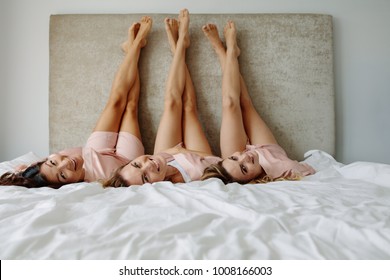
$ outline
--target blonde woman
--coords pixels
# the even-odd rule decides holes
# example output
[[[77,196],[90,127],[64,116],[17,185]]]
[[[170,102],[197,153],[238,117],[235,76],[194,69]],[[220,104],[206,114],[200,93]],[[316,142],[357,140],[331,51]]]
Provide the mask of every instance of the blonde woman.
[[[219,37],[217,27],[213,24],[208,24],[203,27],[203,31],[218,56],[223,73],[222,82],[222,116],[220,146],[223,160],[208,167],[203,174],[202,179],[215,177],[220,179],[225,183],[235,182],[246,183],[253,181],[269,181],[281,179],[289,179],[294,180],[315,172],[313,168],[306,164],[289,159],[286,153],[278,144],[272,132],[257,112],[253,105],[244,81],[240,73],[238,58],[240,51],[236,39],[236,27],[234,22],[228,21],[224,29],[224,35],[226,42],[226,50]]]
[[[164,101],[164,110],[158,128],[153,155],[146,155],[138,157],[126,165],[118,169],[112,177],[102,185],[109,187],[123,187],[161,181],[170,181],[175,183],[199,180],[206,167],[221,160],[221,158],[213,156],[210,147],[198,118],[197,112],[195,90],[185,60],[186,50],[189,46],[190,42],[188,30],[189,24],[189,11],[185,9],[180,12],[178,19],[165,19],[165,25],[173,57],[167,80]]]

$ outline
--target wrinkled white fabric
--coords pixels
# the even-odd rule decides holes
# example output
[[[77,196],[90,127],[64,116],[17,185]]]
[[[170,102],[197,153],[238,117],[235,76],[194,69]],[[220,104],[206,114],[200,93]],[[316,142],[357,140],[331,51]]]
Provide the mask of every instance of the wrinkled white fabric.
[[[318,172],[299,181],[285,181],[254,185],[224,184],[218,179],[175,185],[169,182],[163,182],[128,188],[104,189],[97,183],[80,183],[65,186],[58,190],[46,188],[31,189],[9,186],[0,186],[0,259],[7,259],[390,259],[390,193],[389,166],[375,163],[354,163],[347,166],[337,162],[326,153],[319,151],[309,151],[307,160]]]

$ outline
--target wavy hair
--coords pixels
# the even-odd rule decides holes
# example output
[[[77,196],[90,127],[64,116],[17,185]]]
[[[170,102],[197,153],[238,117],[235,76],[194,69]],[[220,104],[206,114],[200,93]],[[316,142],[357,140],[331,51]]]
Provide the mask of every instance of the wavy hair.
[[[212,164],[205,169],[201,178],[201,180],[205,180],[211,178],[217,178],[223,181],[224,185],[225,184],[231,183],[235,181],[233,178],[222,165],[222,162],[224,161],[219,161],[218,163],[214,164]]]
[[[203,174],[200,180],[205,180],[211,178],[217,178],[223,181],[224,184],[235,182],[242,184],[253,183],[251,184],[262,183],[266,183],[276,181],[286,181],[284,180],[295,181],[299,180],[303,177],[301,175],[291,172],[285,173],[283,177],[273,178],[264,173],[261,174],[257,177],[253,179],[247,180],[245,181],[235,180],[222,165],[223,160],[219,162],[211,165],[205,169]]]
[[[102,184],[104,188],[112,187],[116,188],[123,187],[128,187],[128,185],[125,181],[124,178],[118,173],[124,168],[125,164],[117,169],[109,179],[101,181],[101,185]]]
[[[11,185],[22,186],[28,188],[36,188],[45,187],[58,188],[62,186],[61,184],[51,184],[44,175],[40,173],[40,169],[41,165],[46,161],[37,162],[28,166],[25,170],[18,172],[7,172],[0,176],[0,185]]]

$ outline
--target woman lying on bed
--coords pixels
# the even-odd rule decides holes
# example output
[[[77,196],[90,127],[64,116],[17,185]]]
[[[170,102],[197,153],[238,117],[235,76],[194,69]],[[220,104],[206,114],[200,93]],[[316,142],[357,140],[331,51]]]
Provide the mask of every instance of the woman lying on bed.
[[[186,50],[190,44],[188,31],[189,23],[189,14],[187,10],[181,10],[179,16],[179,21],[172,19],[165,19],[165,25],[169,41],[173,54],[173,58],[167,80],[164,103],[164,111],[162,115],[157,133],[154,150],[154,155],[144,155],[133,160],[128,164],[117,170],[112,178],[104,182],[104,186],[118,187],[145,184],[159,181],[186,182],[194,180],[199,180],[206,167],[221,160],[221,158],[213,156],[210,147],[198,118],[197,111],[195,91],[185,60]]]
[[[315,172],[313,168],[304,163],[299,163],[288,158],[286,153],[278,144],[270,129],[262,119],[254,107],[239,69],[238,57],[240,53],[236,39],[236,28],[234,22],[228,21],[224,29],[224,34],[226,42],[226,51],[219,37],[217,27],[212,24],[205,25],[202,29],[217,54],[220,62],[223,74],[222,81],[222,121],[220,130],[220,147],[223,160],[208,167],[201,179],[216,177],[227,183],[233,182],[246,183],[252,181],[263,182],[281,179],[295,180]]]
[[[41,161],[26,167],[21,167],[14,173],[9,172],[2,175],[0,185],[18,185],[33,188],[45,186],[56,188],[66,184],[82,181],[95,181],[101,179],[106,179],[119,167],[144,153],[138,121],[138,104],[140,85],[138,65],[141,49],[145,46],[147,37],[152,25],[151,17],[143,17],[138,23],[134,23],[129,29],[127,41],[122,45],[122,49],[127,53],[114,79],[108,101],[95,127],[84,148],[74,148],[58,152]]]

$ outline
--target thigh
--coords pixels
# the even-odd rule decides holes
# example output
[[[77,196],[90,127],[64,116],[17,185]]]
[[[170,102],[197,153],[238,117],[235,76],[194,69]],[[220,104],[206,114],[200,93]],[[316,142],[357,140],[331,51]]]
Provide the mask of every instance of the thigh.
[[[244,110],[243,111],[243,116],[245,129],[247,133],[248,137],[250,143],[254,145],[277,144],[277,142],[272,132],[268,126],[265,122],[260,116],[253,106]]]
[[[240,101],[244,126],[248,136],[250,143],[254,145],[257,144],[263,145],[264,144],[278,144],[272,132],[266,123],[261,117],[254,106],[248,91],[244,80],[242,75],[240,79],[241,87],[241,94]]]
[[[223,107],[222,112],[222,118],[220,134],[220,141],[221,155],[223,159],[238,151],[243,151],[246,147],[247,142],[248,138],[244,127],[241,110],[239,105]]]
[[[156,137],[154,150],[154,154],[156,154],[173,147],[183,141],[182,132],[182,100],[165,100],[164,110],[161,118]]]
[[[125,106],[126,106],[125,102],[118,102],[117,100],[109,99],[98,120],[94,129],[94,131],[99,131],[118,132],[119,130],[120,125]]]
[[[185,111],[183,117],[183,140],[186,148],[190,150],[196,151],[208,154],[212,154],[211,148],[208,141],[200,122],[196,110],[191,110],[189,111]]]
[[[183,96],[183,136],[183,140],[186,147],[191,150],[197,151],[208,154],[212,154],[210,146],[198,117],[197,100],[194,87],[190,73],[186,66],[186,82],[184,91]]]

